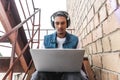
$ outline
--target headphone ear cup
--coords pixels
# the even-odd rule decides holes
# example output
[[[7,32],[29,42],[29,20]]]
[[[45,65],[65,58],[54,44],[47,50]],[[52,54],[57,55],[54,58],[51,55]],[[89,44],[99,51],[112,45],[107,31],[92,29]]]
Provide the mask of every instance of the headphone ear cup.
[[[54,23],[54,21],[51,21],[51,24],[53,28],[55,28]]]
[[[51,17],[51,25],[54,29],[55,28],[54,24],[53,15]]]
[[[67,29],[70,25],[70,19],[68,19],[67,22]]]

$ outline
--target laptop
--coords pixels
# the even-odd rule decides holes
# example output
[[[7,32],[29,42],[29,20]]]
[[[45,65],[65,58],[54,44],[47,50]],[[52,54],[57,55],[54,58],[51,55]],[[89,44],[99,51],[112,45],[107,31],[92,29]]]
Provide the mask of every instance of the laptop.
[[[80,72],[82,65],[82,63],[84,55],[85,50],[79,49],[30,49],[31,54],[33,61],[33,62],[35,66],[36,70],[43,72]]]

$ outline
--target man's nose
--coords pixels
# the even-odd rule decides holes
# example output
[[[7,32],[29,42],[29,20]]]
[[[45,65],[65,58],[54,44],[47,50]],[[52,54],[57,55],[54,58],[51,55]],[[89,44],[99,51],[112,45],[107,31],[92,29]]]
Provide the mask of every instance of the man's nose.
[[[59,24],[58,27],[61,28],[62,26],[62,24]]]

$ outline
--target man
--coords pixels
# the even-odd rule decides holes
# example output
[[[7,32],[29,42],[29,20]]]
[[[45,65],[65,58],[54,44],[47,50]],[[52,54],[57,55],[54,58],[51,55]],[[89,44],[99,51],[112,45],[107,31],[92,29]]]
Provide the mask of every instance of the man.
[[[44,43],[43,47],[46,48],[69,48],[73,49],[77,48],[78,42],[79,41],[77,36],[71,34],[66,31],[66,27],[67,29],[70,25],[70,18],[67,12],[63,11],[58,11],[54,13],[51,17],[51,23],[52,27],[57,31],[55,33],[48,35],[47,34],[44,38]],[[81,72],[42,72],[36,71],[32,76],[31,80],[87,80],[85,73],[81,70]]]

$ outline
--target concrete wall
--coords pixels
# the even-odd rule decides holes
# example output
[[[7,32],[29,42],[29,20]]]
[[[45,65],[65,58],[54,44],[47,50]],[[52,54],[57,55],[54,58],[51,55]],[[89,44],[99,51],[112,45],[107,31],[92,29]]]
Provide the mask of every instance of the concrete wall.
[[[67,9],[70,15],[71,19],[71,27],[69,28],[75,28],[75,33],[79,38],[80,42],[79,46],[85,48],[86,52],[86,56],[88,56],[92,68],[96,76],[96,79],[99,80],[120,80],[120,6],[120,0],[67,0]]]

